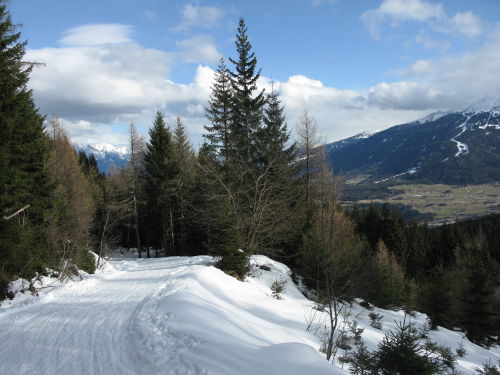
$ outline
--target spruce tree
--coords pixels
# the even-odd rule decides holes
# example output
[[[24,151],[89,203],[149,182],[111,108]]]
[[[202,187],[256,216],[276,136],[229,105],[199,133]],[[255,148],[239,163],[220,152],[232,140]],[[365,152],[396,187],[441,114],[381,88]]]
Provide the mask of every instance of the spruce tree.
[[[257,81],[260,76],[260,70],[256,71],[257,61],[247,35],[247,28],[243,18],[240,18],[235,44],[238,56],[237,60],[230,58],[230,62],[234,64],[235,68],[235,72],[230,72],[230,76],[231,86],[233,91],[231,115],[231,130],[232,138],[240,160],[247,162],[255,162],[257,157],[257,134],[262,122],[263,108],[265,104],[264,90],[259,92],[256,85]]]
[[[269,163],[282,164],[287,168],[291,164],[295,156],[295,144],[289,145],[290,135],[288,131],[284,112],[284,108],[281,104],[278,92],[273,90],[267,97],[267,107],[264,112],[263,120],[264,126],[260,129],[259,136],[259,148],[260,162],[266,167]]]
[[[144,159],[145,165],[146,182],[145,191],[147,199],[148,213],[149,218],[148,222],[149,232],[148,236],[152,245],[157,247],[160,246],[164,248],[168,254],[174,255],[176,240],[176,234],[174,226],[174,208],[176,192],[176,181],[178,172],[174,157],[174,147],[171,132],[165,122],[163,114],[158,111],[153,126],[149,132],[150,139],[148,143]]]
[[[232,91],[231,87],[230,74],[222,57],[216,72],[211,94],[206,111],[206,115],[211,124],[210,126],[205,126],[205,130],[209,133],[204,135],[209,144],[225,163],[228,160],[231,148],[230,137],[230,126],[232,102]]]
[[[177,234],[177,251],[178,255],[185,255],[189,254],[189,250],[191,237],[191,233],[196,230],[192,223],[195,214],[193,211],[192,201],[195,182],[195,157],[187,136],[184,125],[180,117],[177,117],[173,143],[176,167],[178,174],[175,180],[176,199],[174,201],[175,207],[174,224]]]
[[[479,345],[490,346],[493,342],[493,335],[498,328],[496,327],[494,302],[495,298],[495,288],[486,268],[479,260],[474,260],[469,266],[465,280],[465,284],[461,299],[461,326],[466,330],[468,339],[473,342]]]
[[[25,54],[26,42],[20,42],[21,36],[12,22],[4,0],[0,0],[0,178],[0,243],[1,278],[7,279],[15,274],[27,277],[47,264],[47,247],[43,232],[44,216],[50,206],[50,196],[53,186],[50,182],[45,166],[48,155],[47,142],[44,135],[43,118],[38,112],[32,98],[32,93],[27,86],[33,65],[22,61]]]

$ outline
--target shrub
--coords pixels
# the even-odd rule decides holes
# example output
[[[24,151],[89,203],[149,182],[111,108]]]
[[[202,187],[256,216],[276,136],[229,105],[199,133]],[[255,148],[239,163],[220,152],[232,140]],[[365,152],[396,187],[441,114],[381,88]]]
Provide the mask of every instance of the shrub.
[[[286,280],[276,280],[272,283],[271,288],[273,298],[278,299],[278,300],[282,298],[280,294],[283,293],[285,286],[287,282]]]
[[[375,355],[377,367],[384,374],[402,374],[409,375],[444,374],[454,369],[455,358],[451,353],[450,349],[441,347],[430,341],[426,341],[424,345],[420,342],[421,336],[412,322],[407,322],[405,317],[404,321],[396,323],[397,327],[394,331],[389,331],[379,345],[379,348]]]
[[[382,315],[378,313],[373,312],[368,315],[370,319],[370,326],[377,329],[382,329],[382,321],[381,321],[383,317]]]
[[[95,271],[95,260],[92,254],[88,251],[82,251],[81,256],[80,263],[79,265],[82,270],[92,275]]]

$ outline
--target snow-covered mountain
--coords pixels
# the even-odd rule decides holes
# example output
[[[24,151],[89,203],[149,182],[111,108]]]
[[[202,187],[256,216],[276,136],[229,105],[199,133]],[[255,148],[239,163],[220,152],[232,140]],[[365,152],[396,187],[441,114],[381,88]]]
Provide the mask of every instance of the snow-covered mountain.
[[[500,180],[500,98],[494,99],[490,98],[473,104],[455,112],[437,112],[415,122],[395,126],[365,138],[351,139],[354,137],[327,145],[329,157],[336,172],[342,171],[348,176],[366,176],[366,183],[397,178],[410,179],[424,182],[460,184],[477,183],[486,183]]]
[[[326,147],[327,152],[334,150],[338,150],[347,146],[349,146],[357,143],[362,140],[370,137],[374,134],[376,133],[373,132],[362,132],[355,135],[341,140],[333,143],[327,144]]]
[[[259,375],[348,374],[347,365],[339,362],[329,363],[321,352],[323,325],[327,325],[327,313],[318,309],[316,304],[303,295],[291,277],[288,266],[259,255],[251,257],[252,273],[243,283],[213,267],[214,259],[208,256],[135,259],[125,252],[123,258],[105,262],[106,268],[80,281],[62,284],[47,279],[40,296],[27,299],[26,293],[0,305],[0,339],[6,350],[0,350],[0,374],[92,374],[96,375],[177,374]],[[349,314],[340,315],[339,331],[356,321],[368,350],[376,350],[385,333],[396,328],[396,323],[408,318],[420,329],[427,324],[426,315],[418,313],[405,317],[405,312],[363,307],[354,302]],[[500,358],[499,346],[487,350],[471,343],[463,333],[439,327],[428,334],[432,341],[450,348],[453,354],[460,347],[465,354],[457,359],[456,370],[463,375],[475,374],[475,369],[488,361],[495,366]],[[277,279],[286,282],[280,299],[273,298],[271,286]],[[380,314],[380,328],[375,328],[370,323],[370,313]],[[339,349],[339,358],[345,352]]]
[[[85,152],[89,157],[92,153],[97,161],[98,167],[101,172],[107,174],[112,166],[118,167],[119,168],[127,165],[130,160],[130,156],[128,147],[122,146],[115,146],[110,144],[102,143],[94,144],[76,145],[76,150]]]

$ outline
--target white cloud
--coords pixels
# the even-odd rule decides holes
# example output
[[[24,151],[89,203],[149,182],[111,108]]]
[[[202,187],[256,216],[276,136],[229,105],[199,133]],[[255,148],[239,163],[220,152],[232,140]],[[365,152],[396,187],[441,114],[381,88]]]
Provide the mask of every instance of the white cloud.
[[[209,95],[214,72],[209,66],[199,65],[190,84],[181,84],[173,81],[169,78],[171,62],[177,55],[143,47],[133,42],[118,44],[71,46],[28,50],[26,60],[46,63],[45,67],[34,68],[30,84],[37,104],[45,115],[54,113],[63,118],[70,134],[78,143],[95,142],[126,143],[126,128],[133,119],[144,133],[151,123],[157,110],[162,110],[170,120],[179,115],[183,118],[195,145],[200,145],[203,126],[207,124],[204,111]],[[400,78],[394,82],[383,82],[361,90],[345,90],[328,86],[319,80],[301,75],[293,75],[284,82],[273,82],[262,75],[258,82],[260,88],[280,90],[291,130],[306,105],[317,121],[320,131],[330,141],[346,137],[362,131],[381,129],[397,124],[415,120],[437,110],[465,106],[487,95],[497,93],[500,86],[500,27],[484,45],[461,55],[433,60],[420,60],[394,73]],[[116,131],[121,126],[124,131]]]
[[[88,38],[81,39],[83,46],[74,45],[57,48],[32,49],[27,51],[26,59],[46,64],[33,70],[30,82],[36,103],[44,114],[56,114],[66,121],[71,136],[77,138],[81,144],[86,137],[89,142],[102,141],[117,142],[123,139],[111,132],[110,124],[127,126],[133,120],[145,127],[149,126],[157,110],[162,110],[167,115],[187,117],[186,124],[199,123],[203,121],[205,105],[208,99],[213,71],[206,66],[198,66],[192,84],[179,84],[169,79],[170,67],[175,55],[158,50],[145,48],[131,41],[118,44],[88,45]],[[195,137],[203,127],[195,126],[195,130],[189,129]],[[93,31],[86,34],[93,35]]]
[[[435,4],[420,0],[384,0],[378,8],[366,11],[362,14],[361,19],[364,24],[368,29],[374,38],[379,38],[382,26],[387,23],[392,27],[398,26],[401,22],[410,21],[417,21],[421,22],[445,17],[441,4]]]
[[[448,25],[445,26],[442,30],[447,33],[458,33],[470,38],[479,37],[483,32],[483,27],[481,19],[470,11],[461,13],[457,13],[448,21]]]
[[[188,4],[183,7],[182,12],[182,18],[181,22],[178,26],[173,29],[176,31],[183,31],[192,27],[211,28],[218,27],[221,19],[224,14],[222,10],[214,6],[199,6],[191,4]]]
[[[439,49],[444,51],[450,48],[451,47],[451,43],[449,41],[445,40],[437,40],[421,34],[420,34],[416,36],[414,41],[418,44],[422,45],[425,49]]]
[[[128,134],[125,132],[119,133],[113,130],[111,126],[108,124],[93,123],[85,120],[71,121],[65,119],[61,119],[62,126],[66,131],[73,142],[77,144],[83,144],[106,143],[117,145],[127,145],[129,141]]]
[[[183,60],[190,63],[195,62],[210,63],[218,61],[222,56],[217,50],[212,37],[205,35],[199,35],[188,39],[177,42],[177,46],[181,49],[181,55]]]
[[[380,38],[385,27],[395,28],[406,22],[418,22],[428,25],[429,29],[439,33],[459,35],[463,35],[469,38],[479,37],[483,32],[484,28],[481,18],[470,11],[456,13],[452,17],[446,14],[441,3],[433,3],[422,0],[384,0],[378,8],[365,11],[361,16],[361,20],[372,36],[376,39]],[[428,48],[443,47],[432,40],[428,38],[423,38],[420,34],[417,38],[416,42],[421,44]]]
[[[131,42],[130,36],[133,31],[131,26],[120,24],[89,24],[76,27],[68,30],[64,32],[64,37],[59,41],[62,45],[69,46],[92,46],[108,44],[118,44]]]

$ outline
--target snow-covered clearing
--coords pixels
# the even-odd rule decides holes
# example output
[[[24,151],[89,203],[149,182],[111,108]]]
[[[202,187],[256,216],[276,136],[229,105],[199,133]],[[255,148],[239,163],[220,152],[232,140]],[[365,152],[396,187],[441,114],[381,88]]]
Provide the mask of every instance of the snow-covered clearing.
[[[266,257],[256,255],[251,259],[254,265],[268,265],[269,271],[254,266],[254,274],[243,283],[214,268],[210,256],[146,259],[122,259],[110,261],[107,269],[78,282],[58,286],[30,303],[3,304],[0,313],[0,374],[149,374],[342,374],[347,372],[327,362],[319,351],[320,340],[306,331],[306,318],[311,315],[312,303],[303,296],[291,279],[287,267]],[[463,334],[440,329],[430,333],[435,341],[456,348],[463,340],[467,355],[457,363],[462,373],[473,373],[472,369],[488,358],[495,364],[500,358],[499,350],[488,351],[474,345],[463,339]],[[358,321],[369,349],[375,349],[379,340],[383,337],[383,332],[369,326],[368,311],[355,304],[348,319]],[[403,319],[403,313],[376,309],[383,317],[383,330],[395,327],[394,321]],[[281,301],[273,298],[270,287],[274,280],[287,280]],[[425,321],[425,316],[417,313],[416,322],[422,326]]]

